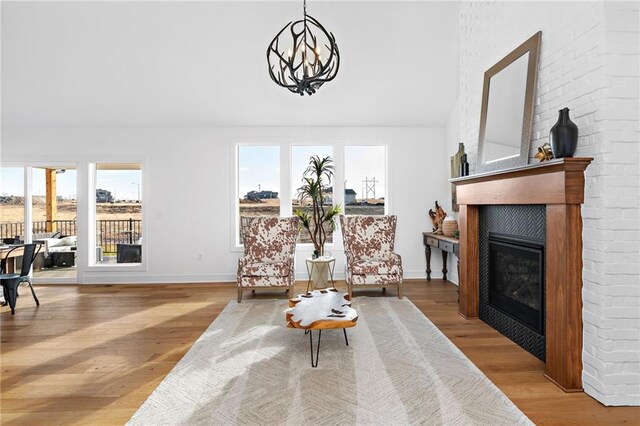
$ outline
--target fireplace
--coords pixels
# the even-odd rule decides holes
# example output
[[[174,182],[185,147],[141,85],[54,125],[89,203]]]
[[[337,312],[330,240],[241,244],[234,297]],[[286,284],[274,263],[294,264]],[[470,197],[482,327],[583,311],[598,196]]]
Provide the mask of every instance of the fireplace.
[[[543,313],[544,293],[544,241],[496,233],[489,233],[489,291],[488,304],[513,319],[528,327],[539,334],[544,335],[544,317]]]
[[[566,392],[581,391],[583,366],[582,315],[582,226],[581,205],[584,201],[585,170],[593,158],[573,158],[557,159],[510,169],[451,179],[455,185],[459,210],[460,252],[459,313],[466,318],[479,318],[484,321],[545,362],[545,376]],[[544,242],[544,284],[545,302],[542,307],[544,335],[538,333],[489,304],[488,271],[489,244],[488,237],[490,232],[534,238]]]
[[[479,315],[480,319],[544,362],[546,349],[545,292],[546,280],[545,276],[546,210],[544,205],[490,205],[479,207]]]

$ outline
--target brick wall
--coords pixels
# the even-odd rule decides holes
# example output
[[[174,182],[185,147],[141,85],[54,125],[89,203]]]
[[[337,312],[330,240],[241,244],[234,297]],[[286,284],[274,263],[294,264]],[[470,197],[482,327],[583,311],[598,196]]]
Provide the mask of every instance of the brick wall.
[[[460,14],[460,77],[459,122],[460,140],[466,144],[472,174],[475,168],[484,71],[537,31],[543,31],[531,147],[532,158],[537,147],[548,141],[549,130],[557,120],[558,109],[570,107],[572,120],[578,125],[580,134],[576,156],[592,156],[595,160],[587,171],[585,203],[582,210],[584,220],[583,319],[584,323],[583,378],[585,391],[606,405],[640,405],[640,216],[639,195],[640,187],[639,158],[640,137],[639,122],[639,4],[632,2],[462,2]],[[455,151],[450,139],[447,151]]]

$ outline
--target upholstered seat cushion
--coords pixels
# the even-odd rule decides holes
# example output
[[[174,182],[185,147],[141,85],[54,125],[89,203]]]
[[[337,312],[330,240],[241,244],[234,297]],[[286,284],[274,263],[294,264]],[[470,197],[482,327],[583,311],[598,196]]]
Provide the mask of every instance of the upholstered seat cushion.
[[[372,274],[379,275],[385,275],[400,274],[400,266],[398,261],[393,258],[386,260],[366,259],[356,260],[355,259],[351,265],[353,275],[368,275]]]
[[[347,278],[352,285],[383,285],[387,284],[389,285],[400,284],[402,281],[402,276],[394,274],[390,275],[363,274],[347,274]]]
[[[282,277],[291,275],[291,262],[252,262],[244,265],[241,269],[240,274],[243,276],[262,276],[260,277],[277,276]]]

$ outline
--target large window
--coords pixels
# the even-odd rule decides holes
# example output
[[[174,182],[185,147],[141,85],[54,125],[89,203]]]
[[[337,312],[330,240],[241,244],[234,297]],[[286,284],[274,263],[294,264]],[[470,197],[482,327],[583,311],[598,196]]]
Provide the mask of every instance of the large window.
[[[309,201],[300,200],[299,195],[299,189],[303,183],[303,176],[309,165],[311,156],[318,156],[321,158],[328,157],[332,157],[332,146],[293,146],[291,149],[291,186],[292,192],[291,196],[292,204],[292,211],[301,210],[311,213],[312,211],[309,205]],[[327,186],[323,206],[331,206],[333,203],[333,185],[335,182],[335,175],[328,188]],[[311,243],[311,239],[308,231],[303,230],[299,237],[299,243]],[[331,232],[328,232],[326,242],[329,243],[333,242],[333,236]]]
[[[253,145],[237,145],[236,150],[237,193],[236,197],[238,218],[235,233],[236,244],[242,244],[241,223],[240,218],[249,216],[293,216],[297,210],[312,214],[311,201],[307,199],[301,199],[299,190],[304,183],[303,176],[309,167],[311,157],[331,157],[334,174],[330,182],[325,182],[323,208],[327,209],[339,202],[344,214],[383,215],[387,212],[388,190],[386,163],[386,146],[376,145],[340,146],[326,145],[295,145],[288,147]],[[298,239],[298,243],[311,244],[310,232],[303,229]],[[327,243],[333,243],[333,233],[327,231]],[[341,193],[335,193],[336,187]],[[284,169],[281,174],[281,165]]]
[[[344,160],[345,186],[344,208],[345,214],[380,215],[385,215],[386,193],[387,189],[386,172],[386,148],[382,146],[346,146]]]
[[[239,217],[273,216],[280,217],[280,148],[276,146],[252,146],[240,145],[237,153],[238,161],[237,165],[238,193],[238,205]],[[240,225],[238,227],[238,242],[242,242]]]
[[[96,229],[95,256],[96,264],[138,264],[142,262],[143,233],[142,218],[142,172],[140,164],[108,163],[100,163],[96,165],[95,184],[95,209]]]

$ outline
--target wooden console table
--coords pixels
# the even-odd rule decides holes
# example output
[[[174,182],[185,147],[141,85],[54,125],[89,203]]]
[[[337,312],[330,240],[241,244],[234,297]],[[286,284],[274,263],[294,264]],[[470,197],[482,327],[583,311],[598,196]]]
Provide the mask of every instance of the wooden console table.
[[[425,255],[427,266],[426,272],[427,274],[427,280],[431,280],[431,249],[432,247],[440,249],[442,253],[443,263],[443,279],[447,281],[447,263],[448,253],[452,253],[458,257],[459,257],[459,243],[458,239],[438,234],[426,232],[423,232],[423,242],[425,249]],[[458,268],[459,266],[459,260],[458,262]]]

